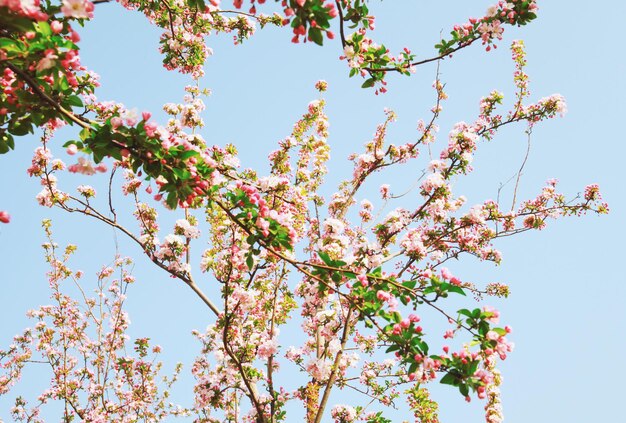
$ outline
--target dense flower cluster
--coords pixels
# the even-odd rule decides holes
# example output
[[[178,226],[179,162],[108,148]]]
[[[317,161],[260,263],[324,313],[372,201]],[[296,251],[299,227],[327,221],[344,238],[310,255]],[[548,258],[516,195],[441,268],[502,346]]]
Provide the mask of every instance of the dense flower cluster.
[[[118,103],[101,101],[94,95],[99,79],[80,64],[75,24],[83,24],[93,16],[95,6],[88,0],[0,2],[0,11],[10,19],[0,35],[0,154],[14,148],[14,138],[45,128],[41,146],[36,149],[27,173],[41,182],[38,204],[88,216],[111,226],[138,244],[150,261],[192,290],[215,316],[206,330],[194,332],[202,348],[190,370],[195,379],[193,407],[185,408],[165,403],[172,380],[158,383],[159,364],[148,357],[160,351],[143,338],[135,339],[132,356],[126,332],[130,321],[122,307],[132,276],[125,270],[130,261],[119,258],[99,272],[95,298],[85,295],[83,306],[62,291],[67,281],[81,282],[82,274],[69,269],[67,261],[76,248],[68,245],[61,259],[51,238],[45,245],[53,303],[28,313],[38,323],[0,354],[0,395],[6,394],[36,353],[53,373],[51,385],[32,407],[19,397],[12,412],[17,421],[37,421],[40,408],[57,399],[66,403],[64,420],[105,421],[162,420],[175,415],[192,415],[200,422],[226,421],[268,423],[287,421],[287,402],[300,400],[308,423],[319,423],[328,411],[335,422],[388,423],[385,411],[371,411],[362,406],[330,405],[332,390],[352,388],[383,409],[404,400],[417,420],[432,423],[437,422],[437,404],[430,399],[426,384],[436,380],[454,387],[469,401],[473,396],[486,401],[486,422],[502,421],[497,364],[513,350],[510,326],[499,326],[499,311],[487,306],[453,309],[446,300],[452,296],[508,296],[507,286],[495,282],[482,288],[444,267],[447,261],[469,255],[499,264],[498,238],[545,227],[552,218],[609,211],[596,184],[587,186],[582,196],[573,200],[558,192],[556,180],[550,180],[537,196],[505,210],[492,199],[474,205],[453,191],[456,179],[472,172],[472,161],[483,140],[492,140],[502,126],[523,122],[528,134],[535,124],[568,111],[564,98],[556,93],[531,104],[523,42],[513,42],[515,102],[510,111],[498,113],[504,95],[494,90],[479,101],[477,119],[453,125],[445,139],[439,140],[437,121],[448,97],[439,78],[433,84],[436,100],[429,120],[419,122],[415,141],[395,145],[386,140],[396,115],[390,110],[362,149],[349,156],[353,172],[328,196],[322,188],[330,153],[325,99],[312,100],[291,131],[269,155],[267,174],[241,167],[235,146],[209,146],[202,135],[204,104],[198,80],[210,51],[204,40],[210,33],[234,33],[237,43],[254,34],[255,24],[291,25],[294,42],[334,39],[330,21],[338,18],[343,54],[352,74],[367,78],[363,86],[386,92],[384,77],[391,71],[409,75],[419,64],[441,59],[479,40],[490,50],[502,39],[505,25],[524,25],[537,17],[535,0],[499,1],[481,17],[453,27],[451,38],[436,45],[439,56],[419,62],[408,47],[395,57],[369,36],[376,22],[363,1],[279,0],[282,16],[256,14],[265,1],[250,0],[249,12],[242,12],[243,0],[234,0],[235,10],[222,9],[219,0],[119,1],[127,9],[137,9],[162,30],[161,45],[165,68],[191,74],[195,84],[188,86],[182,103],[165,103],[168,122],[158,123],[149,111],[139,112]],[[416,163],[426,154],[429,158],[409,202],[398,203],[389,183],[380,187],[381,202],[362,195],[374,174],[393,166]],[[107,210],[98,210],[95,187],[82,183],[74,190],[61,190],[65,171],[87,176],[109,171],[104,161],[112,161]],[[81,127],[80,135],[62,146],[77,161],[69,166],[52,156],[54,131],[66,123]],[[125,227],[111,200],[118,169],[124,173],[120,191],[133,206],[137,230]],[[447,328],[432,334],[421,320],[426,309],[441,317]],[[197,269],[214,282],[212,299],[194,277]],[[298,321],[302,339],[285,338],[283,326]],[[159,205],[179,214],[166,225],[159,221]],[[322,94],[329,85],[320,80],[315,87]],[[297,383],[286,381],[296,371],[302,376]],[[353,35],[343,32],[348,21],[355,27]],[[0,222],[9,223],[9,213],[0,211]],[[191,254],[201,241],[203,252]],[[50,237],[50,223],[43,223]]]

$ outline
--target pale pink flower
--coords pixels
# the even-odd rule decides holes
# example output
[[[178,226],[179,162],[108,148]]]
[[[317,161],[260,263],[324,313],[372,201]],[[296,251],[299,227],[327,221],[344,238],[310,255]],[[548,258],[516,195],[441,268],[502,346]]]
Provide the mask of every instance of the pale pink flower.
[[[54,67],[57,58],[59,57],[55,54],[55,50],[51,49],[49,49],[45,51],[44,56],[39,62],[36,67],[37,72],[38,71],[42,71]]]
[[[94,7],[93,3],[87,0],[63,0],[61,10],[66,17],[71,17],[80,19],[89,18],[93,17],[93,13]]]

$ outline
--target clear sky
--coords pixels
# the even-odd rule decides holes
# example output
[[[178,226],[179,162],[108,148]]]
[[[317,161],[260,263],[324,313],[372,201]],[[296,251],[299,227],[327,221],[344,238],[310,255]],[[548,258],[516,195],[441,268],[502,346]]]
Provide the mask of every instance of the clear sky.
[[[618,0],[590,2],[561,0],[539,1],[539,18],[524,29],[507,29],[498,50],[488,53],[477,45],[440,64],[450,99],[443,106],[440,143],[455,122],[475,119],[479,98],[498,88],[511,100],[513,65],[508,47],[513,39],[525,39],[533,101],[556,92],[566,96],[569,111],[565,118],[542,123],[533,132],[531,153],[521,181],[518,198],[534,198],[548,178],[559,178],[561,191],[573,197],[589,183],[598,183],[612,210],[609,216],[569,218],[550,223],[547,229],[506,239],[497,243],[505,258],[499,267],[466,259],[449,266],[464,279],[482,283],[502,281],[510,284],[512,295],[506,301],[487,301],[502,311],[502,320],[511,325],[516,349],[501,367],[505,379],[502,388],[506,422],[515,423],[623,422],[622,401],[626,371],[619,358],[626,347],[626,288],[621,241],[626,238],[623,158],[626,154],[623,129],[626,64],[622,39],[626,3]],[[243,166],[267,170],[264,158],[289,131],[310,100],[318,97],[312,86],[319,79],[327,79],[332,155],[326,193],[351,172],[345,156],[360,149],[384,118],[383,108],[389,107],[399,115],[387,139],[397,144],[416,138],[416,120],[429,117],[435,66],[423,66],[412,78],[389,77],[389,92],[381,97],[360,88],[361,80],[349,79],[337,40],[322,48],[312,45],[291,45],[288,32],[266,28],[242,46],[233,47],[228,37],[207,40],[216,53],[208,60],[203,85],[214,92],[206,102],[204,138],[211,144],[237,144]],[[16,151],[0,158],[0,209],[11,212],[12,224],[0,226],[0,346],[9,345],[12,336],[29,324],[24,315],[27,310],[48,302],[40,225],[42,218],[53,218],[58,243],[75,242],[80,248],[74,265],[91,274],[114,258],[115,238],[112,230],[81,217],[39,207],[34,198],[41,188],[25,172],[38,139],[18,139]],[[148,26],[142,15],[126,11],[116,4],[97,5],[95,19],[81,31],[81,61],[101,75],[100,99],[112,99],[165,118],[159,111],[163,103],[180,101],[187,79],[164,71],[157,51],[159,31]],[[132,336],[148,336],[163,346],[165,363],[190,362],[197,346],[189,331],[204,328],[212,319],[190,291],[151,266],[135,247],[120,239],[120,252],[135,257],[137,281],[128,296]],[[376,38],[395,51],[407,45],[421,57],[431,57],[440,31],[483,13],[492,1],[445,1],[401,0],[381,2],[371,1],[371,11],[378,16]],[[523,159],[527,141],[522,127],[515,127],[480,148],[474,161],[475,173],[455,184],[455,192],[465,194],[471,204],[496,197],[498,187],[513,175]],[[439,399],[443,423],[482,421],[483,404],[475,400],[469,405],[451,389],[435,388],[435,399]],[[412,187],[426,162],[379,178],[401,192]],[[33,398],[44,384],[32,370],[14,392]],[[0,419],[9,420],[10,397],[0,397]],[[64,136],[71,137],[71,132],[64,132],[54,142],[59,157]],[[504,191],[510,202],[510,184]],[[68,178],[71,187],[78,179]]]

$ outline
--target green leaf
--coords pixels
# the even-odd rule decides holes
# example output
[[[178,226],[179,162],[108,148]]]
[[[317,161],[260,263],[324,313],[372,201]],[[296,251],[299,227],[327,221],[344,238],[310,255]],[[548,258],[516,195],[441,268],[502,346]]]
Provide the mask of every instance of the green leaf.
[[[370,275],[374,277],[381,277],[382,273],[382,267],[378,266],[380,267],[375,268],[371,273],[370,271]]]
[[[191,173],[187,169],[173,168],[172,170],[175,175],[182,180],[186,180],[190,178],[191,177]]]
[[[9,15],[3,12],[0,16],[0,27],[9,29],[13,29],[17,32],[27,32],[33,30],[34,26],[33,21],[28,18],[17,17],[13,14]]]
[[[47,116],[43,113],[33,112],[30,117],[31,117],[32,122],[37,126],[41,126],[49,120]]]
[[[469,389],[467,385],[466,384],[463,384],[459,385],[459,390],[461,394],[465,397],[467,397],[469,394]]]
[[[443,283],[441,287],[446,291],[456,293],[461,295],[466,296],[466,294],[462,288],[456,285],[447,283]]]
[[[0,137],[0,154],[4,154],[8,152],[10,150],[14,149],[14,139],[11,134],[6,133],[2,133]]]
[[[396,344],[392,345],[385,351],[387,353],[396,351],[400,349],[400,346]]]
[[[175,192],[169,192],[166,199],[166,203],[171,209],[175,209],[176,208],[178,204],[178,200]]]
[[[322,31],[318,28],[310,27],[308,32],[308,36],[312,41],[321,46],[323,45],[323,36]]]
[[[445,384],[454,386],[458,386],[459,382],[459,378],[451,373],[447,373],[447,374],[443,376],[440,382],[441,384]]]
[[[21,120],[16,121],[10,121],[8,128],[9,132],[14,135],[21,136],[25,135],[29,133],[33,133],[32,122]]]
[[[370,88],[374,86],[375,84],[375,79],[373,78],[369,78],[362,84],[361,88]]]
[[[36,25],[38,32],[40,33],[46,38],[50,37],[52,35],[52,31],[50,26],[47,22],[43,21],[39,21]]]
[[[19,43],[15,40],[10,39],[6,38],[0,38],[0,49],[4,50],[7,53],[20,53],[23,51],[21,42]]]
[[[329,266],[332,266],[332,261],[327,253],[320,251],[318,251],[318,255],[325,264]]]
[[[83,103],[80,97],[79,97],[75,95],[68,96],[66,100],[69,105],[77,107],[83,107]]]
[[[80,131],[79,136],[82,141],[84,141],[88,138],[92,136],[91,131],[89,128],[84,128]]]
[[[105,152],[101,149],[96,149],[98,150],[93,150],[93,158],[95,163],[97,164],[101,162],[105,155]]]
[[[417,340],[415,343],[415,344],[425,356],[426,354],[427,356],[429,348],[428,344],[424,341],[419,339],[420,338],[416,338]]]
[[[251,253],[247,258],[246,261],[247,266],[249,270],[253,270],[252,269],[254,263],[254,259]]]
[[[473,317],[472,312],[470,310],[466,309],[460,309],[462,310],[458,310],[458,314],[463,315],[469,317]]]
[[[199,153],[197,151],[191,150],[186,150],[179,154],[178,156],[181,160],[185,160],[191,157],[195,157],[199,156]]]

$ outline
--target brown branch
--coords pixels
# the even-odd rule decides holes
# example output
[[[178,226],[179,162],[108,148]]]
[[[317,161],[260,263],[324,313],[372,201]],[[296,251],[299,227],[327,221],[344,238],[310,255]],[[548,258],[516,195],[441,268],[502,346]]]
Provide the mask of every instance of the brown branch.
[[[321,400],[319,406],[317,414],[315,419],[315,423],[320,423],[329,398],[331,390],[335,383],[337,377],[337,373],[341,358],[352,326],[350,321],[352,316],[353,308],[350,307],[345,318],[345,323],[341,341],[341,347],[336,356],[331,371],[331,373],[328,380]]]
[[[400,72],[408,68],[432,62],[441,60],[450,55],[464,48],[469,46],[481,37],[477,37],[472,39],[465,43],[461,44],[457,47],[450,50],[438,56],[410,63],[409,64],[397,67],[389,67],[377,68],[365,67],[361,69],[371,73],[374,72]]]
[[[70,111],[64,108],[55,100],[42,90],[36,80],[32,77],[27,72],[7,61],[5,62],[6,66],[19,76],[22,80],[28,84],[35,93],[38,96],[46,103],[47,103],[68,119],[84,128],[91,128],[92,122],[84,118],[80,118]]]
[[[511,206],[511,211],[514,211],[516,201],[519,184],[523,170],[527,162],[529,155],[531,147],[531,140],[532,128],[528,130],[527,147],[526,153],[517,175],[515,186],[513,194],[513,198]]]

